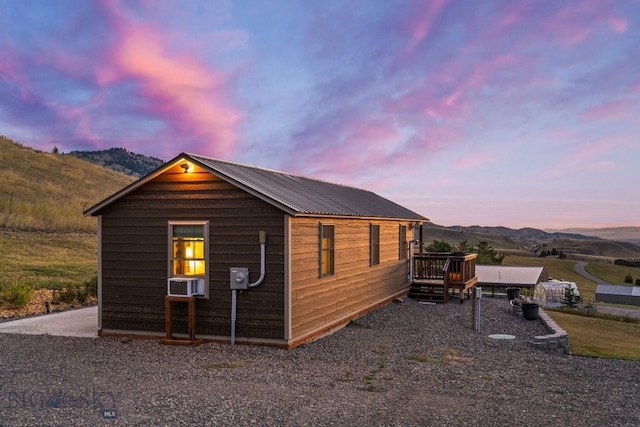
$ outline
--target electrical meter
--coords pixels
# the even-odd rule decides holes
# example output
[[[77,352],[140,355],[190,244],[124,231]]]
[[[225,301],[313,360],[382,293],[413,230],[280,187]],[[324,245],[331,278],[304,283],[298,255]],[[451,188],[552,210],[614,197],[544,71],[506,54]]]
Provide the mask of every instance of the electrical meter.
[[[249,277],[249,273],[248,268],[230,268],[230,289],[234,289],[243,290],[248,289]]]

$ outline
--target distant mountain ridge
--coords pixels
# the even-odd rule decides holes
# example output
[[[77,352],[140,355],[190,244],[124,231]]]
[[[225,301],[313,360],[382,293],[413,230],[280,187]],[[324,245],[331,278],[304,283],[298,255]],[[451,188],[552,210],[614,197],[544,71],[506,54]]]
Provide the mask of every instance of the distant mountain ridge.
[[[609,240],[634,243],[635,244],[640,245],[640,227],[628,226],[622,227],[609,227],[592,229],[584,228],[575,228],[556,230],[545,230],[548,232],[553,233],[557,232],[578,233],[587,236],[595,236],[600,238]]]
[[[494,227],[490,227],[474,225],[469,227],[455,226],[447,227],[454,230],[455,230],[485,234],[489,234],[505,236],[520,240],[525,239],[551,240],[556,239],[565,239],[586,240],[601,239],[595,235],[588,236],[575,232],[577,233],[568,232],[561,230],[549,232],[534,228],[528,227],[517,229],[513,229],[502,226]]]
[[[614,240],[593,236],[588,236],[573,232],[559,231],[549,232],[533,228],[511,229],[506,227],[460,226],[453,226],[447,227],[427,222],[423,228],[423,242],[429,244],[436,240],[441,240],[454,245],[464,241],[472,245],[477,245],[479,241],[485,241],[500,252],[539,254],[545,247],[548,251],[554,248],[567,254],[580,254],[604,257],[632,259],[640,257],[640,246],[631,241]]]
[[[128,175],[136,177],[142,177],[153,171],[164,164],[166,162],[157,158],[134,153],[129,151],[124,148],[111,148],[106,150],[86,151],[73,151],[64,154],[85,160],[96,165]]]

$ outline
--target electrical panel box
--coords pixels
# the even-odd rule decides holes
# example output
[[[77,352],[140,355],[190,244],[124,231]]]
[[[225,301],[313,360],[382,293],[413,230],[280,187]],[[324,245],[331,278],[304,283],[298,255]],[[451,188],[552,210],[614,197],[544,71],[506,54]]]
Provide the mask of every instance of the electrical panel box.
[[[230,268],[230,289],[244,290],[248,289],[249,279],[249,273],[248,268]]]
[[[183,296],[187,297],[194,296],[200,296],[204,295],[204,279],[200,278],[174,278],[176,277],[168,279],[167,287],[167,295],[172,296]]]

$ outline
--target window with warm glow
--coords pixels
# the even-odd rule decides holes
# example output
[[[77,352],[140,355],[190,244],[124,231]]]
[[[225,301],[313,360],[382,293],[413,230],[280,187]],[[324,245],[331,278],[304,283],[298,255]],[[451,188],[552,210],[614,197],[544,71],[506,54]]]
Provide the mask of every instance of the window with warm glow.
[[[171,240],[170,273],[171,277],[205,276],[207,265],[206,247],[207,241],[207,223],[196,223],[182,224],[172,223],[170,226]]]

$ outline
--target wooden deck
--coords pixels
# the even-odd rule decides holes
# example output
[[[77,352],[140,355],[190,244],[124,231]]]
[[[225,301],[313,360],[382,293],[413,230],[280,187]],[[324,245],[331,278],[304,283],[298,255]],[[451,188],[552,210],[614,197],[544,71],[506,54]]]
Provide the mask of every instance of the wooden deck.
[[[417,300],[444,303],[448,302],[450,296],[457,296],[462,304],[464,300],[464,293],[468,294],[470,289],[476,285],[478,281],[475,270],[477,254],[447,253],[423,253],[413,256],[413,276],[409,297]]]

